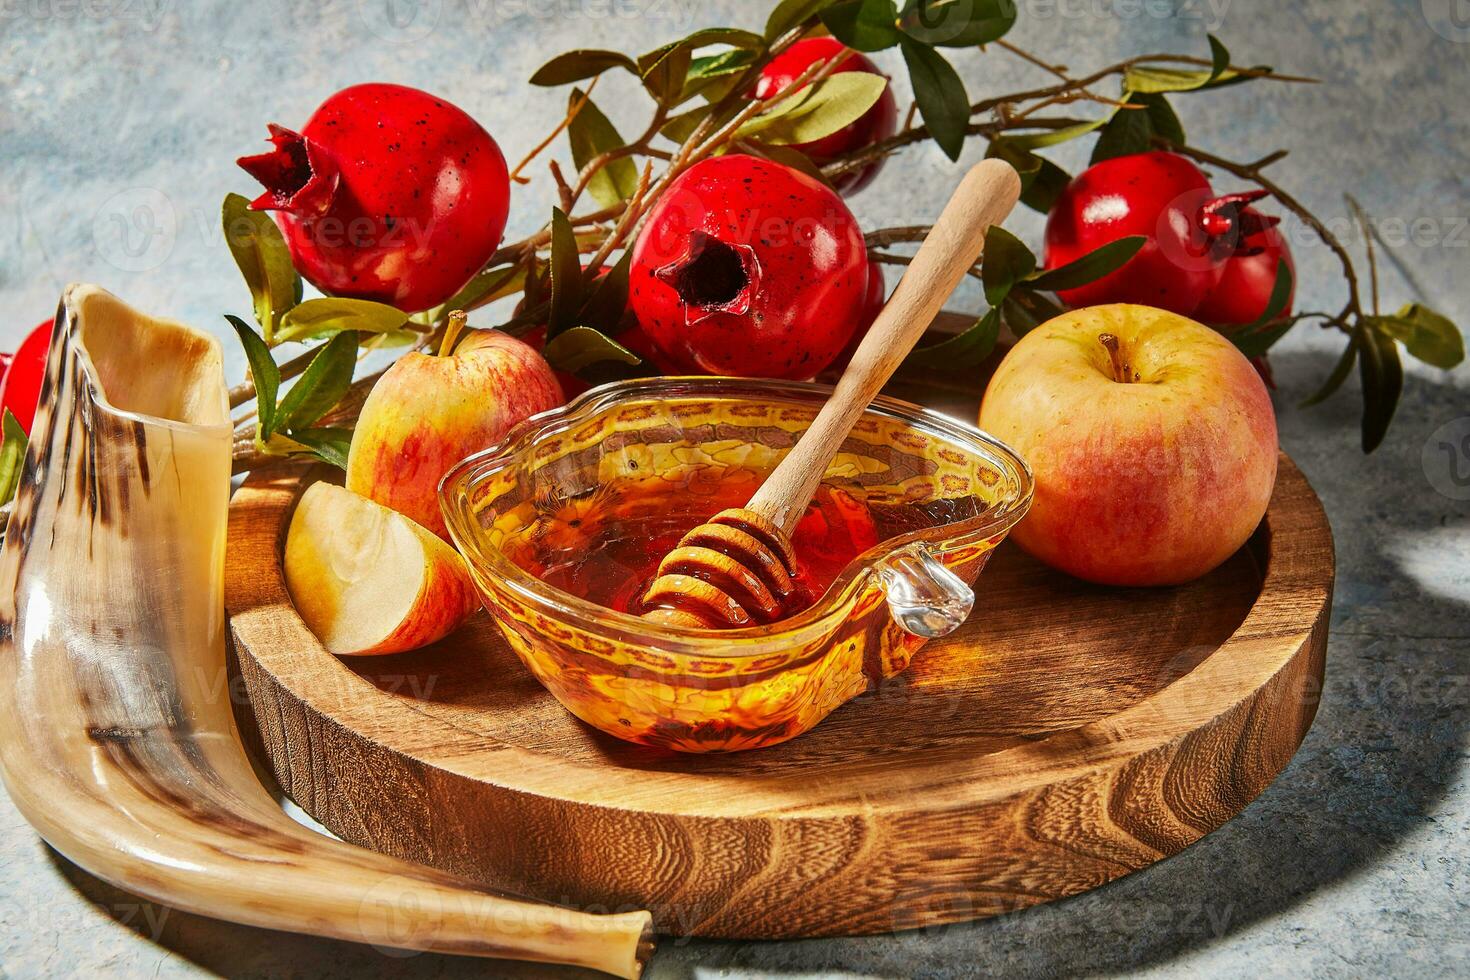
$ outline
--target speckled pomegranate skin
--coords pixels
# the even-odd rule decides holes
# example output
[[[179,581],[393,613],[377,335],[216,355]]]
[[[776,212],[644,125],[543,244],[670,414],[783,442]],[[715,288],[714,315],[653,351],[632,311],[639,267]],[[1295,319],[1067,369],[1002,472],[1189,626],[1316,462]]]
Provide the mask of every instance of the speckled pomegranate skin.
[[[268,188],[252,206],[275,211],[297,270],[325,293],[386,302],[409,312],[428,309],[450,298],[490,258],[500,241],[508,213],[509,181],[505,161],[495,140],[469,115],[445,100],[416,89],[392,84],[372,83],[348,87],[325,100],[299,133],[272,126],[272,152],[240,159],[239,164]]]
[[[1050,269],[1061,267],[1112,241],[1139,234],[1148,240],[1139,252],[1119,269],[1083,286],[1058,293],[1072,309],[1105,303],[1147,304],[1189,317],[1220,280],[1223,255],[1215,255],[1200,221],[1201,207],[1214,197],[1209,182],[1193,162],[1174,153],[1153,151],[1107,159],[1088,168],[1072,180],[1051,208],[1045,230],[1045,266]]]
[[[840,197],[816,179],[776,163],[746,155],[733,154],[701,161],[675,180],[651,210],[634,249],[630,278],[630,305],[646,332],[678,369],[695,373],[800,379],[812,377],[837,357],[860,325],[869,264],[860,227]]]

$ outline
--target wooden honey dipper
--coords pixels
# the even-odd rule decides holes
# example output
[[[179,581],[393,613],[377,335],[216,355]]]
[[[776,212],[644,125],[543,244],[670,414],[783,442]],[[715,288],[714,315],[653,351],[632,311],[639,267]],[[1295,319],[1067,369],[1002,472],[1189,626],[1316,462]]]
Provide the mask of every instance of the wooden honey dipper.
[[[659,565],[658,574],[643,597],[644,618],[668,624],[717,628],[758,625],[779,619],[794,588],[795,562],[789,538],[820,484],[826,468],[856,422],[935,317],[956,286],[981,255],[987,229],[1004,221],[1018,199],[1022,185],[1012,166],[994,159],[978,163],[966,174],[914,256],[893,293],[864,338],[831,395],[810,426],[743,508],[726,509],[687,533]]]

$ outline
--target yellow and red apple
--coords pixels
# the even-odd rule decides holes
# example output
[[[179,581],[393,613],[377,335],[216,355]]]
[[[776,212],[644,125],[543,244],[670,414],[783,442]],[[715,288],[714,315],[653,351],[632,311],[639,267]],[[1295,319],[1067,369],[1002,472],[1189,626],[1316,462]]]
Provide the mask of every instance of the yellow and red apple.
[[[1262,520],[1274,485],[1278,450],[1275,417],[1267,390],[1249,361],[1222,335],[1185,317],[1143,305],[1113,304],[1077,310],[1048,321],[1026,334],[1004,358],[986,390],[979,418],[981,427],[1012,446],[1031,466],[1037,483],[1034,504],[1011,537],[1043,562],[1080,578],[1112,585],[1167,585],[1192,580],[1219,565],[1243,544]]]
[[[342,656],[388,654],[415,649],[448,635],[479,607],[479,600],[462,557],[439,537],[404,516],[336,485],[317,483],[309,487],[296,507],[287,535],[284,564],[287,583],[295,605],[305,624],[331,653]]]
[[[447,541],[447,530],[437,501],[437,487],[445,472],[462,459],[499,441],[512,426],[531,416],[562,404],[564,399],[556,377],[544,358],[528,345],[497,330],[469,330],[456,343],[452,331],[445,337],[450,352],[436,355],[409,352],[393,363],[376,383],[363,406],[349,449],[346,488],[403,514]]]

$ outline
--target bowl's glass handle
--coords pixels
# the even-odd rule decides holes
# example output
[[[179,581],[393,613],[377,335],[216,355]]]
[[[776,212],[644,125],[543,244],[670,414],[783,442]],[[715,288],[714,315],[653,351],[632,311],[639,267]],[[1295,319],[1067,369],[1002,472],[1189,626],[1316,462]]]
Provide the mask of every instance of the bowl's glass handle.
[[[974,604],[974,592],[965,582],[938,560],[925,544],[916,543],[895,552],[883,561],[879,569],[880,578],[892,617],[903,629],[916,636],[928,639],[944,636],[958,628],[968,616]]]

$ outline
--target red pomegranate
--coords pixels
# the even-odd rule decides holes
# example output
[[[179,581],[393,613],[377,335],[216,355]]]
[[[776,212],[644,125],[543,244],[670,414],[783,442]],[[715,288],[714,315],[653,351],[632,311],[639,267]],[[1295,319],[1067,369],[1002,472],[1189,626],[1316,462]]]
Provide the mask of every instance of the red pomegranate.
[[[817,140],[794,147],[820,164],[894,135],[897,127],[897,105],[890,86],[885,88],[878,101],[856,120],[839,130]],[[843,51],[846,46],[834,37],[825,36],[805,39],[797,42],[775,57],[762,71],[755,89],[755,97],[764,99],[772,97],[807,70],[813,63],[826,62]],[[836,190],[845,195],[854,193],[869,184],[882,166],[883,157],[861,169],[844,174],[835,181]],[[882,75],[876,64],[860,53],[853,52],[838,64],[833,73],[858,71]]]
[[[509,182],[505,161],[495,140],[471,117],[447,101],[419,90],[392,84],[372,83],[348,87],[325,100],[299,133],[271,124],[271,152],[239,158],[238,164],[268,189],[251,204],[256,209],[275,211],[297,270],[326,293],[386,302],[406,311],[423,311],[448,299],[489,260],[501,238],[508,212]]]
[[[800,379],[812,377],[836,358],[860,324],[867,284],[867,253],[858,223],[839,196],[816,179],[774,162],[734,153],[700,162],[675,179],[651,210],[634,248],[630,280],[630,306],[640,323],[676,369],[690,372]]]
[[[14,355],[1,355],[5,360],[5,368],[0,380],[0,409],[9,410],[28,434],[32,426],[45,373],[53,322],[48,320],[34,327],[21,344]]]
[[[1241,213],[1242,223],[1260,229],[1245,237],[1241,245],[1224,263],[1221,278],[1193,314],[1197,320],[1216,325],[1243,325],[1253,323],[1266,312],[1279,270],[1279,262],[1284,260],[1292,278],[1292,289],[1282,315],[1290,315],[1295,295],[1295,265],[1287,242],[1276,226],[1279,219],[1273,216],[1264,216],[1246,207]]]
[[[1220,280],[1224,261],[1233,251],[1244,228],[1239,217],[1245,205],[1264,196],[1264,192],[1215,197],[1207,179],[1191,161],[1175,153],[1155,151],[1103,160],[1077,175],[1061,194],[1049,214],[1045,232],[1045,267],[1057,268],[1117,239],[1140,235],[1148,239],[1140,251],[1123,266],[1091,283],[1059,293],[1063,301],[1073,307],[1118,302],[1147,304],[1190,317]]]

